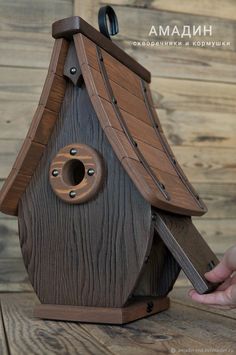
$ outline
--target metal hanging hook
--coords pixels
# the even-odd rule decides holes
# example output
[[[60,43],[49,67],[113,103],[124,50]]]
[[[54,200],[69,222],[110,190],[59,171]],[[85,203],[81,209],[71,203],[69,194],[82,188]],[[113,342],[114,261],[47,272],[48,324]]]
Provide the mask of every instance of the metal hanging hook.
[[[108,38],[111,39],[110,36],[114,36],[114,35],[118,34],[119,30],[118,20],[116,14],[114,10],[111,6],[107,5],[107,6],[102,7],[99,9],[98,16],[98,23],[100,32]],[[106,20],[109,20],[109,24],[108,26],[108,21]]]

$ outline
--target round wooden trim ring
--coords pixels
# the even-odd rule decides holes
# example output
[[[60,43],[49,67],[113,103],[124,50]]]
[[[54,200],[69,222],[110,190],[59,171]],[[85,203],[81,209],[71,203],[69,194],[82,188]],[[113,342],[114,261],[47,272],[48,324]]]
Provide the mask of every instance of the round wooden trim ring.
[[[103,160],[99,153],[90,146],[83,144],[72,144],[62,148],[55,157],[52,162],[50,168],[50,174],[49,178],[51,186],[54,192],[59,198],[68,203],[75,204],[83,203],[89,200],[97,194],[102,185],[104,169],[103,168]]]

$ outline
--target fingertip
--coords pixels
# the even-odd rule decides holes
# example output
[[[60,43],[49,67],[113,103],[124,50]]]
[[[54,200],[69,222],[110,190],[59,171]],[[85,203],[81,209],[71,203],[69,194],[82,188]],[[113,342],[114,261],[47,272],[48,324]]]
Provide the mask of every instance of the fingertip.
[[[225,279],[229,277],[232,272],[232,271],[227,268],[224,264],[220,263],[215,267],[215,268],[210,271],[206,272],[204,275],[207,280],[211,282],[221,282],[225,280]]]
[[[190,289],[188,290],[188,294],[191,298],[192,293],[196,291],[194,289]]]
[[[199,302],[203,301],[202,300],[202,295],[198,294],[195,290],[191,293],[191,296],[192,300]]]

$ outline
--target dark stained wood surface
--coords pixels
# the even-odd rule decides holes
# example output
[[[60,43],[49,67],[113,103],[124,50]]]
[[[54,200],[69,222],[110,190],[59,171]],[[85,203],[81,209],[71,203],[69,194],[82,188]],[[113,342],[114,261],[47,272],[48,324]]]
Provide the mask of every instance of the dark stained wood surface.
[[[193,349],[194,353],[208,353],[216,355],[226,349],[232,353],[236,351],[235,335],[235,319],[231,317],[233,311],[224,311],[214,308],[207,307],[203,310],[199,304],[191,305],[187,299],[183,303],[179,303],[186,298],[187,288],[175,290],[171,299],[171,306],[169,310],[121,327],[119,326],[88,324],[81,324],[74,322],[43,321],[33,317],[32,310],[37,300],[34,294],[0,294],[2,318],[0,322],[1,342],[1,355],[23,355],[27,354],[38,355],[45,354],[49,355],[66,354],[75,355],[79,354],[88,355],[94,354],[103,355],[144,355],[169,354],[183,350]]]
[[[121,308],[117,307],[113,308],[81,306],[59,305],[40,304],[35,306],[34,312],[34,316],[44,319],[57,320],[74,321],[78,322],[110,324],[116,325],[120,325],[132,322],[139,319],[167,310],[169,307],[169,299],[166,297],[151,298],[153,297],[138,297],[137,299],[131,300],[128,304]]]
[[[207,271],[209,271],[217,265],[219,261],[195,227],[192,222],[190,217],[167,214],[153,209],[153,221],[155,230],[171,252],[193,285],[194,288],[201,294],[213,291],[219,284],[214,284],[207,281],[204,275]]]
[[[180,266],[176,261],[173,256],[167,248],[162,240],[154,230],[154,236],[151,250],[148,257],[145,262],[139,281],[133,293],[135,295],[141,295],[160,296],[164,296],[168,294],[172,289],[177,278],[180,272]]]
[[[90,102],[85,86],[75,87],[72,83],[68,83],[66,92],[59,118],[41,160],[19,205],[19,222],[21,246],[25,264],[31,281],[42,303],[53,304],[60,304],[121,307],[127,300],[136,284],[144,262],[152,242],[152,235],[150,230],[151,218],[151,207],[142,197],[124,170],[108,142]],[[85,204],[77,205],[68,204],[62,201],[54,194],[49,183],[49,168],[52,160],[61,148],[74,142],[90,145],[104,157],[106,181],[96,197]]]
[[[0,210],[6,214],[17,215],[19,199],[24,192],[43,154],[45,146],[52,132],[53,127],[57,118],[64,95],[66,82],[62,75],[63,75],[63,66],[68,48],[68,44],[66,40],[60,39],[55,42],[48,73],[38,107],[28,132],[27,136],[19,153],[9,176],[5,182],[0,194]]]

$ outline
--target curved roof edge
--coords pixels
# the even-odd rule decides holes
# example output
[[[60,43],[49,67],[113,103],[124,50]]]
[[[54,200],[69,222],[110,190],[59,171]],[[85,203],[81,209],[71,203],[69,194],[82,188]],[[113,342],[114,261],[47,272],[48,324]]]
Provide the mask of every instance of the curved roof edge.
[[[41,158],[51,134],[58,116],[62,101],[64,97],[66,82],[65,78],[63,76],[64,64],[69,45],[68,41],[64,39],[57,39],[54,44],[53,50],[47,76],[36,112],[34,116],[26,138],[17,157],[14,165],[0,192],[0,211],[6,214],[13,215],[17,215],[18,204],[19,200],[27,187],[34,172]]]

